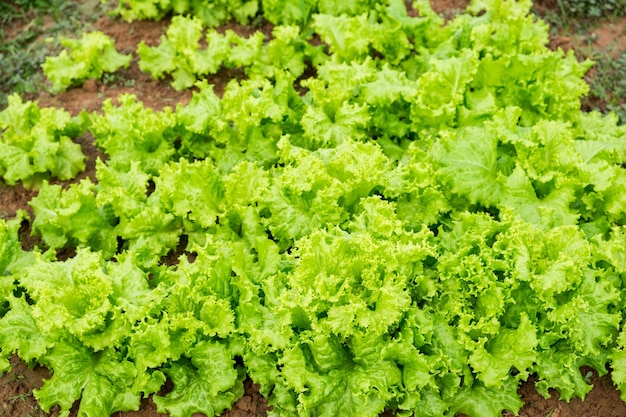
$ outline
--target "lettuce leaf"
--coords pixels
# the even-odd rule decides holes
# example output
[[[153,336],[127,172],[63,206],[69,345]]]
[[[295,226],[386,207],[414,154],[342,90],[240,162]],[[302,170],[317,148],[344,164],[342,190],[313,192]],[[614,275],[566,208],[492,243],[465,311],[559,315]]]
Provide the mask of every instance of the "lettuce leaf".
[[[230,408],[235,401],[243,394],[243,381],[245,374],[236,368],[232,352],[226,344],[215,342],[201,342],[188,352],[192,360],[182,360],[172,364],[165,371],[174,384],[174,390],[165,396],[155,396],[154,399],[158,412],[166,412],[175,417],[184,417],[198,412],[210,416],[220,415],[225,409]]]
[[[65,190],[59,185],[54,185],[44,182],[37,196],[29,202],[35,213],[35,219],[32,224],[33,231],[40,234],[43,240],[49,247],[57,249],[80,246],[102,251],[106,258],[114,255],[117,249],[116,233],[114,229],[118,219],[112,213],[97,204],[94,191],[94,184],[87,178],[79,183],[73,184]]]
[[[122,354],[111,347],[97,354],[91,350],[71,340],[64,340],[57,343],[40,361],[55,371],[52,378],[45,381],[43,387],[33,392],[42,408],[49,411],[53,405],[59,405],[61,409],[60,416],[68,417],[70,409],[76,400],[81,399],[79,408],[79,412],[86,415],[103,416],[108,416],[118,411],[138,410],[140,405],[141,393],[145,387],[133,385],[138,370],[132,362],[124,359]]]

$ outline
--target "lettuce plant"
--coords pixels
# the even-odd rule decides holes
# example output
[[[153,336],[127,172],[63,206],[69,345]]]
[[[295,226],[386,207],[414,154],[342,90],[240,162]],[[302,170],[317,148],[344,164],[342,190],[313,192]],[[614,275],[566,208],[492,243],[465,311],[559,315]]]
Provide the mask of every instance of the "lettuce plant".
[[[61,43],[71,51],[63,50],[58,56],[48,57],[42,66],[45,75],[51,81],[53,92],[61,92],[72,86],[79,85],[89,79],[100,79],[105,72],[112,73],[122,67],[126,68],[130,65],[131,55],[120,54],[115,48],[114,41],[102,32],[95,31],[83,34],[80,39],[63,38]]]
[[[8,97],[8,106],[0,112],[0,177],[6,184],[13,185],[20,181],[27,187],[36,187],[45,179],[53,177],[63,180],[68,180],[73,178],[85,168],[85,157],[79,144],[73,142],[71,138],[80,136],[85,130],[84,119],[80,117],[72,118],[68,112],[54,108],[40,108],[36,102],[30,101],[23,101],[16,93]]]
[[[307,42],[296,26],[276,26],[272,34],[272,39],[266,42],[265,35],[259,31],[247,38],[235,34],[231,29],[222,34],[211,28],[205,34],[201,21],[195,17],[175,16],[158,46],[150,47],[141,41],[137,49],[140,70],[151,73],[153,78],[161,78],[169,74],[172,78],[171,86],[178,90],[182,90],[192,86],[204,76],[215,74],[222,68],[243,68],[250,78],[274,78],[279,73],[285,72],[295,79],[303,75],[307,64],[321,57],[321,51]],[[206,47],[201,49],[201,41],[204,36]]]
[[[114,11],[127,21],[142,20],[146,19],[159,20],[172,12],[182,15],[190,15],[198,17],[206,27],[215,27],[225,23],[234,18],[241,24],[247,24],[257,13],[259,5],[257,0],[136,0],[121,0]]]
[[[121,0],[114,11],[127,21],[146,19],[160,20],[172,12],[178,15],[187,15],[196,16],[205,27],[215,27],[234,19],[241,24],[248,24],[262,11],[263,18],[274,24],[306,24],[311,15],[318,12],[339,15],[343,14],[354,15],[365,12],[379,5],[385,6],[390,2],[386,1],[381,2],[373,0],[363,1],[307,0],[197,0]]]

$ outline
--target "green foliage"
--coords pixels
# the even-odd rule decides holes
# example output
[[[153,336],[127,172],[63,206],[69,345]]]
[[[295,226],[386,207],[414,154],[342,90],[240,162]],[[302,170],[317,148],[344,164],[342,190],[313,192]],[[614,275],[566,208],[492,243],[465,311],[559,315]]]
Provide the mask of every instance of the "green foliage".
[[[101,32],[96,32],[85,33],[79,40],[66,38],[62,39],[61,43],[70,50],[69,55],[65,49],[58,56],[46,58],[46,61],[41,65],[46,76],[52,83],[52,91],[57,92],[62,92],[69,86],[81,84],[88,79],[100,79],[104,73],[112,73],[122,67],[127,68],[132,58],[130,55],[123,55],[116,51],[113,39]]]
[[[46,56],[57,53],[60,48],[58,38],[79,32],[90,24],[102,10],[102,5],[97,5],[95,11],[93,6],[78,4],[70,0],[53,1],[45,0],[19,0],[0,3],[0,59],[3,63],[0,67],[0,106],[5,107],[7,103],[7,97],[12,93],[17,93],[21,95],[31,95],[44,88],[44,78],[40,66],[44,63]]]
[[[248,24],[260,11],[266,20],[274,24],[306,24],[310,16],[315,13],[325,13],[337,15],[346,14],[351,16],[366,12],[375,7],[386,6],[388,2],[370,1],[353,1],[336,2],[332,0],[240,0],[233,1],[216,0],[121,0],[114,11],[127,21],[142,19],[148,19],[159,20],[171,13],[179,15],[189,15],[197,17],[205,27],[216,27],[233,19],[242,24]]]
[[[158,46],[149,48],[143,41],[139,45],[137,51],[140,58],[139,65],[140,69],[150,73],[153,78],[161,78],[165,75],[171,75],[173,79],[171,84],[177,91],[192,87],[200,77],[216,73],[223,68],[244,68],[248,77],[274,78],[284,72],[295,79],[302,75],[307,63],[321,55],[321,51],[307,43],[296,26],[277,26],[272,33],[272,39],[264,43],[265,37],[259,30],[247,38],[236,35],[231,29],[222,34],[211,28],[204,36],[201,21],[194,17],[175,16]],[[200,48],[202,37],[206,39],[206,48]]]
[[[234,18],[240,23],[245,24],[257,13],[258,7],[258,0],[190,0],[120,0],[115,10],[122,18],[128,21],[147,19],[159,20],[168,14],[174,12],[177,14],[197,16],[207,27],[216,27]]]
[[[159,112],[144,107],[143,103],[136,101],[136,96],[125,94],[118,97],[119,106],[114,106],[112,100],[108,99],[102,104],[102,115],[91,114],[89,125],[89,130],[93,135],[98,146],[109,156],[108,165],[120,172],[128,172],[134,163],[139,163],[142,171],[155,176],[174,154],[174,141],[177,133],[175,129],[175,117],[169,108]]]
[[[83,120],[79,117],[72,119],[66,111],[53,108],[39,108],[37,103],[31,101],[23,102],[19,95],[15,94],[8,98],[10,105],[0,113],[0,130],[2,134],[0,138],[0,178],[9,185],[13,185],[20,181],[27,187],[37,186],[42,180],[51,176],[64,180],[72,179],[85,168],[85,158],[79,145],[70,139],[79,136],[84,132]]]
[[[54,8],[53,2],[49,0],[18,0],[10,3],[4,1],[0,6],[0,10],[5,18],[8,19],[22,18],[28,12],[36,9],[47,11]]]
[[[579,16],[596,18],[614,16],[622,16],[626,15],[626,0],[559,0],[558,3],[562,13],[566,16],[581,17]]]
[[[5,106],[8,104],[8,97],[12,92],[20,94],[33,93],[43,85],[43,78],[40,73],[40,64],[44,62],[46,56],[49,52],[48,46],[42,43],[32,42],[39,34],[37,21],[34,21],[31,27],[27,29],[24,33],[14,39],[8,40],[6,33],[0,31],[0,58],[3,64],[0,70],[1,89],[0,96],[0,105]]]
[[[78,400],[80,415],[106,415],[139,408],[141,396],[152,395],[158,411],[177,416],[218,415],[241,397],[246,374],[259,385],[275,416],[374,416],[388,408],[399,415],[500,417],[505,409],[517,414],[522,405],[516,387],[534,373],[538,391],[547,396],[555,388],[564,400],[584,396],[591,388],[578,369],[588,365],[603,375],[611,365],[616,385],[625,389],[624,282],[626,271],[626,129],[614,116],[580,112],[580,98],[589,90],[582,78],[591,64],[546,47],[548,28],[529,14],[530,1],[477,0],[461,15],[446,23],[421,1],[419,17],[410,17],[401,0],[360,9],[360,3],[344,2],[339,17],[330,13],[333,2],[319,2],[310,11],[309,29],[276,25],[271,41],[258,34],[247,38],[205,29],[199,19],[176,17],[159,47],[140,46],[141,65],[158,77],[171,74],[176,88],[196,87],[189,104],[151,111],[130,94],[103,103],[102,111],[87,115],[87,127],[107,157],[96,162],[96,178],[65,187],[45,182],[30,204],[34,212],[33,229],[51,250],[26,254],[18,248],[16,223],[0,223],[0,328],[0,369],[7,369],[11,353],[53,369],[53,376],[35,393],[45,411],[58,404],[63,417]],[[223,66],[244,68],[247,78],[229,82],[220,98],[202,77]],[[64,261],[55,260],[56,249],[75,248],[76,255]],[[160,391],[167,378],[175,385],[166,395]],[[307,46],[314,33],[322,47]],[[22,129],[17,116],[7,129]]]
[[[590,86],[589,103],[601,111],[614,111],[618,116],[621,123],[626,123],[626,51],[622,51],[615,58],[610,52],[598,54],[592,57],[596,62],[593,75],[589,80]]]
[[[559,2],[560,10],[542,9],[534,11],[551,25],[551,33],[557,40],[564,36],[581,59],[590,59],[594,61],[594,68],[586,77],[589,87],[589,94],[582,99],[583,109],[600,111],[604,113],[615,112],[623,124],[626,119],[625,88],[624,79],[626,72],[626,59],[618,38],[617,43],[613,41],[601,49],[597,41],[596,31],[599,25],[608,25],[612,27],[614,18],[626,14],[626,3],[620,2],[589,2],[585,1],[577,2],[565,0]]]

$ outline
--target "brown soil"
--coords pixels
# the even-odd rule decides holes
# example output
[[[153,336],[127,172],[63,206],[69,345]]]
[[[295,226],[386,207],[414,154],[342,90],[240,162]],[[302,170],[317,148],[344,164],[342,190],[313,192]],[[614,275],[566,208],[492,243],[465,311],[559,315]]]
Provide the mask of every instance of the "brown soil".
[[[616,55],[620,52],[626,49],[626,42],[624,41],[626,32],[626,16],[616,19],[608,20],[596,28],[592,32],[592,36],[594,40],[594,45],[601,50]]]
[[[169,87],[169,80],[154,80],[139,70],[136,55],[129,68],[119,72],[111,82],[89,81],[80,88],[73,88],[55,97],[41,91],[36,98],[42,106],[53,106],[64,108],[75,116],[83,110],[99,111],[104,100],[113,99],[123,93],[133,93],[148,107],[159,109],[167,106],[174,107],[179,103],[184,104],[191,98],[191,90],[178,92]],[[594,387],[584,401],[575,399],[568,403],[559,400],[556,392],[549,400],[541,397],[534,388],[534,378],[520,385],[519,392],[525,404],[517,415],[527,417],[626,417],[626,403],[621,400],[608,375],[599,378],[594,372],[589,378]],[[32,394],[33,389],[41,387],[43,380],[51,376],[47,369],[38,367],[31,369],[15,356],[11,359],[13,370],[0,378],[0,417],[26,417],[59,416],[59,409],[54,409],[47,413],[41,410]],[[168,22],[136,22],[129,24],[103,16],[93,27],[113,37],[120,52],[132,54],[141,40],[150,45],[157,44]],[[267,415],[267,402],[258,392],[258,387],[248,379],[245,384],[245,395],[223,416],[234,417],[259,417]],[[25,209],[32,215],[28,202],[37,192],[19,186],[9,187],[0,184],[0,218],[13,218],[18,209]],[[610,50],[612,44],[625,46],[626,17],[618,20],[609,21],[594,30],[596,45],[604,50]],[[88,133],[78,140],[89,159],[86,170],[79,179],[88,176],[94,179],[96,157],[104,157],[93,144],[93,138]],[[468,0],[432,0],[433,9],[448,19],[467,6]],[[140,410],[133,412],[115,413],[114,417],[159,417],[153,401],[149,398],[143,400]],[[209,82],[214,84],[216,93],[220,96],[227,82],[236,74],[224,71],[209,78]],[[25,250],[41,244],[39,240],[29,236],[30,226],[26,221],[21,229]],[[573,44],[569,37],[554,35],[550,43],[553,48],[571,49]],[[250,28],[232,24],[227,27],[245,35],[252,33]],[[556,5],[556,1],[546,0],[538,7],[548,8]],[[271,30],[270,26],[266,25],[258,29],[269,35]],[[70,413],[71,417],[78,415],[76,405]],[[511,413],[505,412],[502,417],[510,417]]]
[[[587,395],[584,401],[579,399],[572,399],[570,403],[558,400],[559,395],[551,389],[551,399],[545,399],[538,394],[534,388],[534,377],[520,387],[519,392],[525,404],[519,413],[520,417],[620,417],[626,416],[626,403],[621,400],[619,391],[615,389],[609,375],[599,377],[594,371],[590,377],[590,382],[595,387]],[[583,368],[582,372],[586,375],[590,371]]]
[[[454,15],[464,11],[466,9],[470,2],[469,0],[433,0],[430,2],[434,11],[443,16],[444,18],[449,19],[453,17]]]

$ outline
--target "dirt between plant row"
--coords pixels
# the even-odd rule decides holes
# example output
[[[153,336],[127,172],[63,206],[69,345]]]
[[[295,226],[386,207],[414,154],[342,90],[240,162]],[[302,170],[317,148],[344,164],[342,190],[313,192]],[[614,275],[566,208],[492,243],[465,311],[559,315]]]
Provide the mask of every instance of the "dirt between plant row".
[[[99,81],[88,81],[81,87],[71,89],[54,97],[42,90],[35,96],[25,98],[38,100],[41,106],[53,106],[66,109],[74,116],[84,110],[91,112],[99,111],[105,99],[114,99],[124,92],[134,94],[148,107],[159,110],[166,106],[175,107],[178,103],[186,104],[192,96],[192,90],[177,92],[170,87],[168,80],[152,80],[150,75],[139,71],[136,54],[129,68],[118,72],[114,80],[107,83]],[[534,376],[520,385],[519,392],[525,404],[518,415],[524,417],[626,417],[626,403],[620,399],[620,394],[613,385],[609,374],[601,377],[587,369],[582,369],[583,374],[594,387],[584,400],[574,399],[569,403],[558,400],[558,393],[551,391],[552,397],[546,400],[538,394],[534,387]],[[34,389],[41,387],[44,380],[52,376],[48,370],[40,367],[30,368],[15,355],[11,360],[13,370],[0,377],[0,417],[27,417],[58,416],[60,411],[56,406],[47,413],[40,409],[32,393]],[[93,27],[116,39],[117,50],[123,53],[133,53],[141,40],[150,45],[156,45],[169,21],[127,23],[105,16],[97,21]],[[247,379],[243,397],[236,402],[231,410],[224,413],[223,417],[261,417],[267,415],[268,403],[258,392],[258,387]],[[0,184],[0,218],[12,218],[18,209],[26,209],[32,216],[32,211],[27,203],[37,193],[19,186],[9,187]],[[616,45],[626,46],[626,18],[604,24],[594,30],[596,46],[603,49]],[[86,170],[75,181],[88,176],[95,180],[95,160],[101,153],[94,145],[92,135],[86,134],[78,140],[89,159]],[[434,10],[449,18],[457,11],[467,7],[467,0],[431,0]],[[155,417],[164,415],[158,413],[151,399],[147,398],[142,401],[139,411],[115,413],[113,417]],[[216,93],[221,95],[227,82],[242,74],[232,70],[224,70],[208,78],[208,82],[214,84]],[[41,242],[35,237],[30,236],[30,228],[26,223],[21,231],[25,249],[31,249]],[[552,36],[551,43],[552,48],[571,49],[574,43],[570,37]],[[251,34],[251,28],[232,24],[222,29],[230,28],[241,34]],[[558,6],[555,1],[546,0],[536,5],[539,10]],[[71,417],[77,416],[78,407],[76,403],[70,413]],[[267,25],[259,29],[266,33],[272,29]],[[504,412],[502,417],[512,417],[512,413]],[[394,414],[386,412],[383,416],[390,417]],[[580,372],[574,368],[570,372]]]

